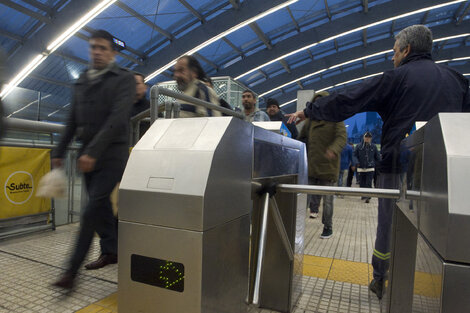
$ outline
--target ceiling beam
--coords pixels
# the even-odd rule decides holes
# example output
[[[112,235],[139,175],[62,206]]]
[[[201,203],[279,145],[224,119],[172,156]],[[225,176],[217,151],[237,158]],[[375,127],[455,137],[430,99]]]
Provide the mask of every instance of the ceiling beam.
[[[56,50],[53,54],[57,56],[77,63],[80,64],[87,66],[89,65],[89,63],[88,61],[72,55],[67,54],[63,52]]]
[[[286,72],[290,74],[291,72],[291,70],[289,66],[285,60],[286,59],[283,59],[279,60],[279,61],[286,71]]]
[[[363,44],[365,48],[366,46],[367,48],[367,29],[364,29],[362,33]]]
[[[8,60],[11,64],[15,64],[14,68],[10,67],[7,71],[6,75],[7,79],[11,79],[15,74],[16,76],[18,70],[23,68],[37,55],[46,51],[47,45],[60,35],[66,28],[70,26],[70,21],[77,21],[77,15],[83,14],[96,6],[96,0],[81,0],[79,1],[70,1],[66,6],[61,9],[60,14],[56,14],[50,19],[50,23],[45,25],[38,30],[37,29],[42,25],[38,22],[34,27],[35,31],[31,32],[31,38],[27,37],[28,39]]]
[[[426,24],[427,19],[429,15],[429,11],[426,11],[421,21],[422,26],[423,25]]]
[[[236,77],[262,65],[266,63],[277,59],[293,51],[305,51],[304,47],[308,45],[312,45],[328,38],[348,31],[363,26],[396,16],[402,14],[429,6],[443,3],[439,0],[416,0],[412,1],[406,0],[394,0],[378,5],[374,7],[374,14],[368,14],[366,15],[362,12],[356,12],[336,20],[309,29],[290,37],[276,43],[271,50],[264,49],[247,56],[242,62],[237,62],[221,70],[217,75]],[[465,28],[461,27],[458,31],[460,32]]]
[[[285,3],[285,0],[272,0],[268,1],[244,1],[240,6],[238,10],[225,10],[224,12],[209,20],[205,23],[176,39],[169,45],[163,48],[157,53],[147,58],[144,62],[144,66],[138,66],[135,70],[147,75],[175,60],[177,57],[186,53],[195,47],[203,44],[212,38],[223,32],[228,30],[270,9],[275,6]]]
[[[265,44],[268,49],[272,49],[272,45],[269,39],[266,35],[261,29],[256,22],[254,22],[249,24],[250,27],[255,33],[261,41]]]
[[[38,9],[43,11],[49,15],[49,16],[53,14],[54,12],[53,8],[50,7],[36,0],[21,0],[24,2]]]
[[[286,9],[288,12],[294,24],[295,28],[298,31],[296,32],[300,32],[301,31],[298,23],[293,15],[293,14],[289,7],[287,5]]]
[[[178,0],[178,2],[179,2],[184,6],[197,18],[202,22],[200,23],[205,23],[206,21],[204,17],[195,9],[185,0]]]
[[[293,68],[290,74],[284,73],[278,75],[253,87],[253,90],[258,94],[262,94],[270,90],[286,83],[300,79],[311,73],[326,69],[336,65],[369,55],[392,49],[394,42],[394,38],[387,38],[369,43],[367,47],[362,46],[357,46],[350,49],[341,51],[331,55],[317,59],[313,62],[307,63],[297,67]],[[463,29],[470,28],[470,20],[466,20],[459,28],[455,27],[453,23],[451,27],[447,25],[440,25],[431,28],[435,38],[441,38],[455,35],[457,29]],[[468,55],[470,55],[470,47],[458,47],[454,49],[449,49],[454,54],[452,55],[435,54],[434,56],[444,59],[448,59]],[[392,62],[388,61],[389,69],[393,68]],[[448,49],[445,49],[441,53],[447,53]],[[393,51],[388,54],[391,55]],[[306,79],[312,79],[310,77]]]
[[[362,0],[363,10],[364,13],[368,13],[368,0]]]
[[[196,52],[196,53],[193,54],[195,57],[201,60],[209,65],[215,69],[218,70],[219,68],[216,64],[200,54]]]
[[[326,0],[324,0],[325,9],[329,20],[331,21],[332,16],[331,15],[328,4],[328,1]]]
[[[235,45],[228,39],[225,37],[223,37],[222,40],[226,43],[236,52],[237,52],[243,59],[245,56],[242,50],[240,49]]]
[[[56,80],[37,74],[30,74],[29,77],[33,79],[37,80],[51,84],[60,86],[68,88],[72,88],[72,84],[61,81]]]
[[[156,25],[145,17],[140,14],[125,4],[121,1],[117,1],[115,4],[120,8],[126,12],[130,14],[136,18],[159,33],[164,36],[171,41],[175,38],[174,37],[171,33]]]
[[[23,43],[25,39],[19,35],[12,33],[2,29],[0,29],[0,36],[2,36],[18,42]]]
[[[456,24],[456,25],[460,25],[462,22],[464,18],[468,13],[470,8],[470,4],[469,2],[467,6],[459,18],[457,19]]]
[[[238,10],[240,6],[240,4],[239,0],[229,0],[229,2],[235,10]]]
[[[36,19],[42,22],[47,24],[51,23],[51,18],[43,15],[27,8],[20,5],[12,1],[6,0],[0,0],[0,4],[2,4],[11,8],[17,11]]]

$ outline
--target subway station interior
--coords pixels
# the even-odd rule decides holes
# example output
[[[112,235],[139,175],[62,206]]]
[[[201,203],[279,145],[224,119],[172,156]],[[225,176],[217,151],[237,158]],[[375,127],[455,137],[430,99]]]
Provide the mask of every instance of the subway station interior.
[[[470,312],[470,201],[467,190],[470,173],[470,139],[468,133],[470,102],[470,0],[0,0],[0,305],[0,313],[460,313]],[[318,146],[301,136],[313,121],[323,123],[308,115],[321,109],[312,104],[320,93],[325,104],[330,95],[347,94],[402,68],[407,63],[394,64],[404,50],[395,48],[402,33],[414,25],[425,25],[432,33],[429,62],[446,68],[464,83],[463,101],[449,91],[442,99],[461,103],[462,109],[442,110],[423,120],[416,119],[398,142],[396,186],[377,184],[387,122],[400,117],[364,110],[332,123],[341,124],[345,134],[338,152],[334,152],[335,178],[326,184],[312,182],[311,168],[317,166],[311,158]],[[190,55],[210,79],[178,77],[180,60]],[[370,136],[379,157],[369,170],[359,169],[359,150]],[[378,250],[385,204],[390,202],[386,251]],[[104,76],[115,85],[97,93],[107,109],[81,94],[103,85]],[[100,69],[99,42],[109,42],[111,61]],[[90,237],[77,271],[71,271],[73,260],[82,249],[84,232]],[[339,168],[341,151],[351,143],[351,158],[345,170]],[[108,229],[116,234],[114,252],[107,252]],[[268,120],[249,119],[248,110],[263,111]],[[190,95],[184,79],[197,80],[197,92]],[[273,119],[269,110],[273,100],[283,119]],[[363,186],[364,173],[376,174],[373,185]],[[93,209],[109,212],[107,229],[101,228],[105,213],[88,213]],[[296,126],[287,122],[289,116],[300,119],[299,112],[307,119]],[[311,211],[312,199],[321,199],[318,214]],[[377,290],[377,266],[386,266]],[[114,163],[120,156],[115,147],[125,151],[124,163]],[[245,96],[248,92],[255,101],[250,109]],[[140,102],[147,104],[141,111],[132,110]],[[82,156],[92,156],[91,170]],[[131,78],[132,92],[122,87]],[[93,261],[114,255],[98,266]],[[326,214],[327,201],[331,201],[331,213]]]

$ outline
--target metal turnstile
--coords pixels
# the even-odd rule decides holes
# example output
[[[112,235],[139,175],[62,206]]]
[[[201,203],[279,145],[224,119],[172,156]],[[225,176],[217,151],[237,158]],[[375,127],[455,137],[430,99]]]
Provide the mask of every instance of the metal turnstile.
[[[467,293],[470,286],[470,209],[468,191],[468,180],[470,176],[470,140],[465,134],[470,124],[470,114],[462,113],[441,113],[416,132],[403,141],[401,153],[402,171],[402,195],[397,205],[393,229],[392,256],[388,297],[384,301],[387,311],[405,313],[411,312],[454,313],[466,312],[470,310],[470,298]]]
[[[306,156],[303,143],[264,130],[232,117],[157,120],[133,149],[120,186],[119,237],[119,312],[212,313],[238,313],[247,311],[247,302],[256,299],[256,305],[289,313],[301,293],[301,284],[306,197],[290,194],[278,194],[271,198],[269,213],[252,187],[269,180],[294,183],[306,183]],[[264,249],[259,249],[258,241],[263,241]],[[250,227],[252,231],[252,241],[250,246]]]

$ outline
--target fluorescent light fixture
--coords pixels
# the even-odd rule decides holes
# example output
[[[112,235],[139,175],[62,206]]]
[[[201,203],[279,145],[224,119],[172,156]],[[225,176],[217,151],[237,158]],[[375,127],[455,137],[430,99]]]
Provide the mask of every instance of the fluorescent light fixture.
[[[316,43],[310,44],[294,51],[288,53],[254,68],[240,75],[235,78],[237,80],[259,69],[268,65],[297,53],[313,47],[321,43],[327,42],[349,34],[366,29],[367,28],[375,26],[408,16],[447,6],[452,5],[458,3],[468,1],[466,0],[458,0],[454,1],[448,2],[437,5],[432,6],[409,12],[389,18],[373,23],[350,30],[331,37],[327,38]]]
[[[437,42],[442,41],[454,39],[462,37],[470,36],[470,33],[467,33],[463,34],[457,35],[441,38],[432,40],[434,41],[432,42]]]
[[[324,91],[332,88],[351,83],[356,81],[365,79],[369,78],[383,74],[383,72],[379,72],[381,73],[377,73],[365,76],[347,81],[331,86],[321,89],[315,92],[317,92]],[[279,106],[281,107],[285,105],[289,104],[297,100],[298,99],[294,99],[292,100],[287,102]]]
[[[17,86],[38,66],[53,52],[85,25],[91,20],[103,11],[117,0],[102,0],[98,5],[88,12],[58,37],[47,46],[47,51],[43,53],[38,55],[27,65],[5,86],[0,94],[0,98],[4,98]]]
[[[80,29],[90,21],[102,12],[112,4],[118,0],[103,0],[95,7],[88,12],[77,21],[46,47],[49,53],[53,52],[72,36]]]
[[[36,57],[17,74],[4,88],[0,94],[0,98],[4,98],[22,81],[38,66],[45,60],[47,56],[42,54],[37,54]]]
[[[169,68],[176,64],[176,62],[181,56],[186,55],[191,55],[196,52],[211,44],[220,39],[234,32],[239,29],[248,25],[287,6],[298,1],[299,0],[289,0],[264,12],[249,19],[213,37],[201,44],[183,54],[169,63],[154,72],[146,77],[144,81],[147,82],[163,72]]]
[[[436,63],[444,63],[451,62],[460,61],[469,60],[470,58],[470,57],[461,57],[459,58],[450,59],[444,60],[436,61]]]
[[[366,59],[382,55],[388,53],[392,53],[393,51],[392,49],[384,51],[365,56],[344,62],[340,64],[334,65],[328,68],[320,70],[316,72],[308,74],[300,78],[294,80],[272,89],[259,95],[260,98],[272,92],[287,86],[291,84],[296,83],[307,78],[314,76],[325,71],[343,66],[349,64]],[[470,36],[470,33],[461,34],[447,37],[446,37],[433,40],[433,42],[437,42],[452,39],[463,37]],[[464,60],[467,58],[461,58],[457,59],[439,61],[435,63],[440,63],[452,61],[457,61]]]
[[[470,73],[464,73],[466,74],[462,74],[465,76],[470,76]]]
[[[47,115],[49,117],[53,115],[66,107],[70,105],[70,103],[68,103],[66,104],[60,108],[52,112]]]
[[[293,100],[286,102],[280,105],[280,107],[282,107],[291,103],[297,101],[297,99],[293,99]]]

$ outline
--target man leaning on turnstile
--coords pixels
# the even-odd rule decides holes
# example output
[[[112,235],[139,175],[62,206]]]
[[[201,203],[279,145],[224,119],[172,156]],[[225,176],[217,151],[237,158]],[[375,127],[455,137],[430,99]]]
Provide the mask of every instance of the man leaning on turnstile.
[[[320,99],[314,103],[307,103],[306,109],[290,114],[289,123],[297,120],[301,121],[307,118],[318,120],[342,121],[359,112],[374,111],[379,113],[383,121],[381,159],[378,166],[379,171],[378,188],[397,189],[399,182],[399,149],[401,140],[409,133],[416,121],[427,121],[440,112],[470,112],[470,96],[468,80],[461,74],[446,66],[437,64],[432,60],[431,53],[433,42],[431,30],[422,25],[413,25],[402,30],[395,38],[393,62],[395,69],[388,71],[348,90]],[[374,278],[369,287],[381,300],[383,293],[383,288],[389,265],[390,255],[391,227],[394,205],[394,199],[379,199],[377,235],[372,260]]]

